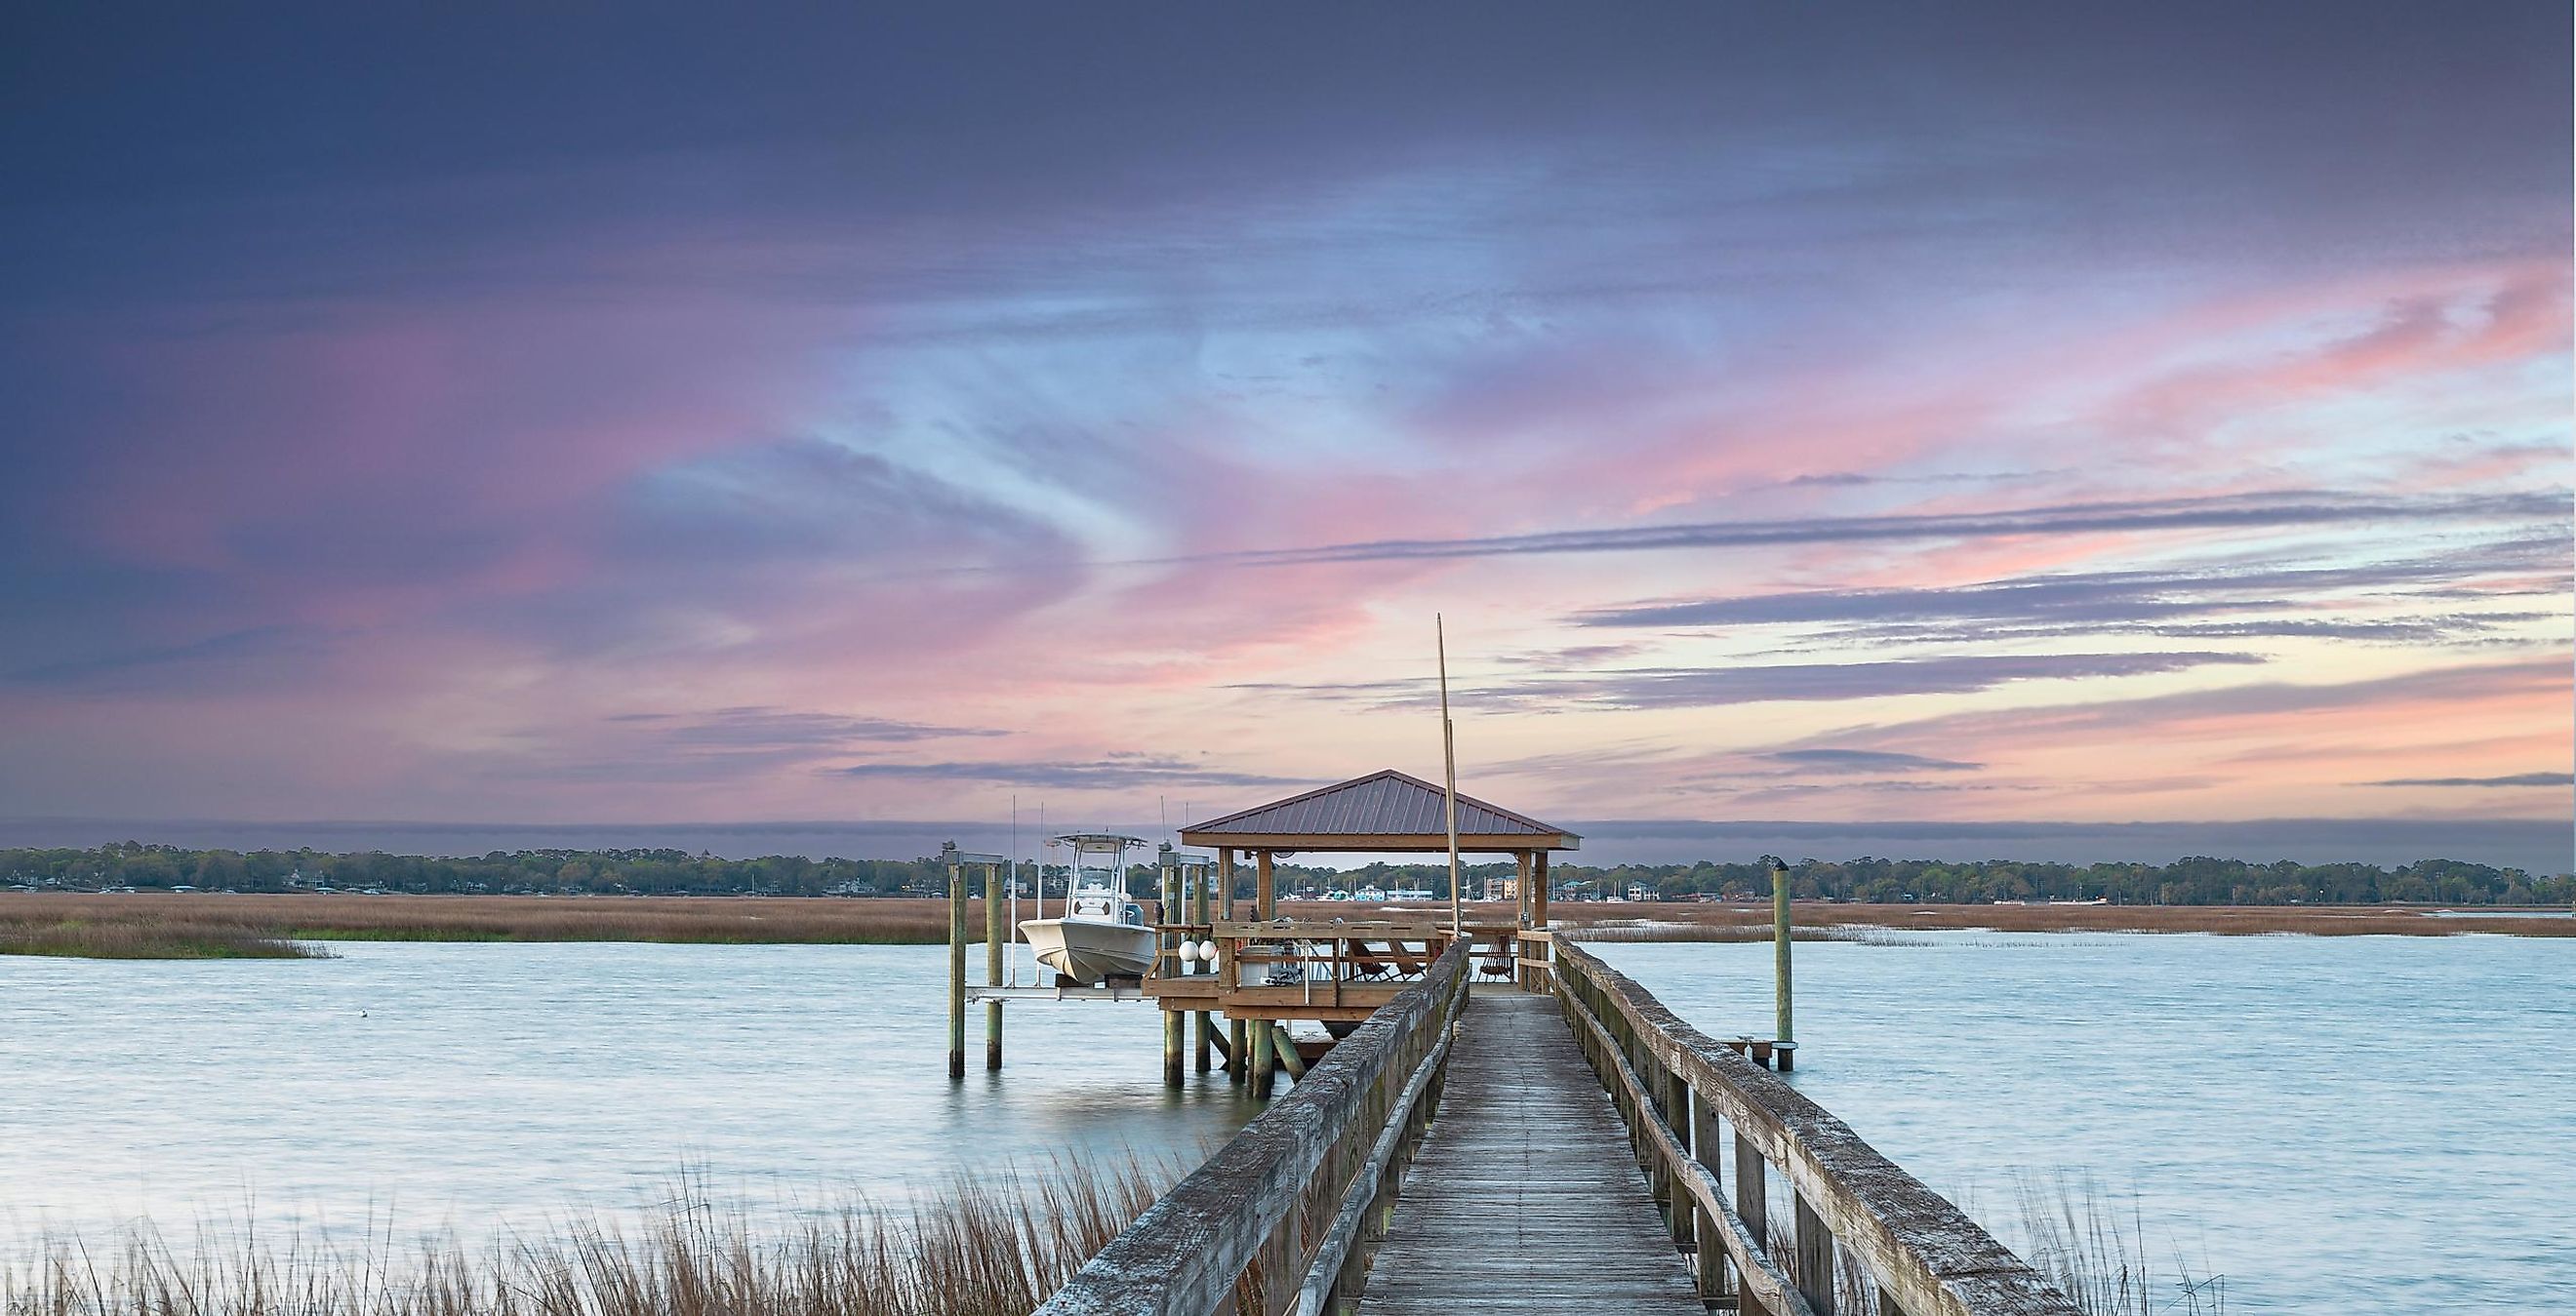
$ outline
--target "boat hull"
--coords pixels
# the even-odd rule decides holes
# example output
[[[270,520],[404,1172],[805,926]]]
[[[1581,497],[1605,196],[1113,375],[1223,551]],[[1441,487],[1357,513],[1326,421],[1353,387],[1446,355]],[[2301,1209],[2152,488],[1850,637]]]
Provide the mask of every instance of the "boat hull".
[[[1099,986],[1111,978],[1141,978],[1157,957],[1156,933],[1149,928],[1079,919],[1038,919],[1024,921],[1018,926],[1039,962],[1077,984]]]

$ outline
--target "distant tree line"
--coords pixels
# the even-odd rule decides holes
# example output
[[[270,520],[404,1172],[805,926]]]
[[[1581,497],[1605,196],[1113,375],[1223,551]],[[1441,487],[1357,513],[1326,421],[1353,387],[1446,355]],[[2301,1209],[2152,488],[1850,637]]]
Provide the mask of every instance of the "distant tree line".
[[[946,890],[946,872],[938,857],[905,860],[809,859],[787,855],[735,860],[669,849],[500,851],[460,858],[265,850],[244,853],[123,842],[89,849],[0,849],[0,885],[93,891],[120,887],[275,892],[318,889],[436,894],[758,894],[782,896],[940,894]],[[1797,897],[1878,902],[1987,903],[1998,900],[2108,900],[2124,904],[2201,905],[2371,904],[2400,903],[2544,905],[2576,903],[2576,876],[2536,876],[2519,869],[2432,858],[2392,869],[2363,864],[2304,865],[2193,857],[2162,865],[1860,859],[1842,862],[1802,860],[1790,872]],[[1702,861],[1691,864],[1594,866],[1553,864],[1550,884],[1559,899],[1627,894],[1636,887],[1663,899],[1764,897],[1770,876],[1759,864]],[[1281,864],[1277,873],[1282,895],[1413,886],[1447,899],[1446,862],[1371,865],[1344,871]],[[1514,872],[1512,864],[1486,862],[1462,867],[1471,897]],[[1131,868],[1131,891],[1151,895],[1152,869]],[[1235,871],[1238,895],[1252,892],[1250,864]],[[1048,891],[1061,892],[1064,868],[1048,866]],[[1017,872],[1026,891],[1039,866],[1022,862]]]
[[[2537,876],[2522,869],[2430,858],[2393,869],[2358,863],[2314,865],[2190,856],[2168,864],[2106,863],[2083,865],[1996,860],[1954,861],[1864,858],[1839,862],[1804,859],[1790,866],[1791,893],[1798,898],[1890,903],[1989,903],[1999,900],[2108,900],[2123,904],[2203,905],[2373,904],[2402,903],[2557,905],[2576,903],[2576,876]],[[1659,899],[1752,899],[1770,894],[1770,874],[1758,863],[1694,863],[1594,866],[1557,862],[1550,865],[1551,898],[1624,897],[1635,887]],[[1446,864],[1378,864],[1342,873],[1295,868],[1295,885],[1347,889],[1357,881],[1392,890],[1396,885],[1426,887],[1446,899]],[[1465,865],[1461,870],[1470,895],[1515,871],[1508,863]]]

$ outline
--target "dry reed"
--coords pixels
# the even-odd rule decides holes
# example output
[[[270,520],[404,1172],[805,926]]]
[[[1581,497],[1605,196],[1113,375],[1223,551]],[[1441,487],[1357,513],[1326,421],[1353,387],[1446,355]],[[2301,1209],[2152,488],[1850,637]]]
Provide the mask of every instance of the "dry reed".
[[[354,1248],[271,1245],[243,1231],[216,1236],[183,1254],[146,1225],[100,1253],[75,1238],[48,1238],[23,1262],[0,1262],[0,1316],[1004,1316],[1034,1309],[1176,1177],[1167,1165],[1133,1158],[1121,1163],[1064,1161],[1041,1175],[952,1176],[941,1193],[896,1213],[849,1201],[782,1233],[764,1235],[745,1214],[716,1208],[691,1184],[632,1233],[594,1218],[576,1220],[547,1239],[510,1241],[475,1254],[450,1239],[431,1239],[408,1251],[383,1233]]]

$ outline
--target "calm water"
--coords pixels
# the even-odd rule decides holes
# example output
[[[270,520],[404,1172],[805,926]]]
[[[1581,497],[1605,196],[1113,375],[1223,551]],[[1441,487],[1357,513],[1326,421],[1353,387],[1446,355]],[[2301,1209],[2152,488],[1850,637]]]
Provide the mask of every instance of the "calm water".
[[[2489,936],[2321,938],[1907,932],[1886,944],[1800,943],[1796,949],[1800,1066],[1792,1080],[1880,1149],[2018,1244],[2017,1181],[2087,1173],[2121,1214],[2142,1216],[2148,1261],[2171,1278],[2177,1256],[2197,1275],[2224,1274],[2229,1312],[2576,1311],[2576,965],[2576,942]],[[1602,952],[1692,1022],[1719,1036],[1770,1032],[1769,944],[1609,946]]]
[[[400,1231],[452,1227],[468,1238],[542,1227],[575,1206],[613,1217],[667,1197],[677,1171],[700,1170],[720,1197],[758,1211],[934,1188],[956,1166],[1042,1165],[1058,1151],[1190,1150],[1227,1136],[1255,1111],[1218,1075],[1172,1095],[1160,1086],[1160,1023],[1142,1008],[1091,1003],[1016,1007],[1006,1022],[1008,1068],[998,1083],[982,1071],[980,1008],[970,1018],[971,1078],[960,1087],[945,1077],[945,947],[569,945],[338,943],[339,960],[110,963],[0,956],[0,1237],[46,1225],[108,1234],[139,1214],[172,1226],[245,1211],[313,1233],[348,1233],[390,1216]]]
[[[676,1171],[696,1166],[727,1196],[782,1209],[933,1187],[954,1168],[1040,1162],[1058,1150],[1189,1147],[1229,1132],[1251,1113],[1219,1076],[1170,1095],[1159,1086],[1159,1026],[1145,1009],[1094,1004],[1013,1007],[1004,1080],[944,1078],[944,948],[352,944],[336,960],[126,964],[0,957],[0,1240],[47,1225],[110,1234],[140,1214],[180,1228],[211,1215],[338,1234],[392,1218],[398,1231],[540,1229],[573,1207],[618,1214],[665,1198]],[[1895,944],[1800,944],[1800,1085],[1901,1162],[2017,1242],[2017,1180],[2087,1172],[2121,1210],[2142,1215],[2152,1261],[2225,1274],[2231,1312],[2576,1309],[2576,1162],[2576,942],[2500,938],[2234,938],[1907,933]],[[1604,952],[1713,1033],[1768,1031],[1768,945],[1615,945]]]

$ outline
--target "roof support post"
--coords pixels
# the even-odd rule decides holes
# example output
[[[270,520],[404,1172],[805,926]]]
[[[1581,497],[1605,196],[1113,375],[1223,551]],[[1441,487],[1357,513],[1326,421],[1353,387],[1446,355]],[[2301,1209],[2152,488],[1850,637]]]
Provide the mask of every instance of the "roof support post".
[[[1532,851],[1533,880],[1532,885],[1532,927],[1543,929],[1549,927],[1548,900],[1549,868],[1550,856],[1546,850]]]
[[[1272,851],[1265,849],[1255,852],[1256,872],[1256,920],[1267,921],[1276,917],[1275,900],[1275,880]]]
[[[1217,852],[1217,861],[1221,914],[1224,919],[1230,921],[1235,918],[1234,851],[1231,847],[1220,847]]]
[[[1532,873],[1534,868],[1533,851],[1514,851],[1516,870],[1515,894],[1516,900],[1516,925],[1525,928],[1533,926],[1531,900]]]

